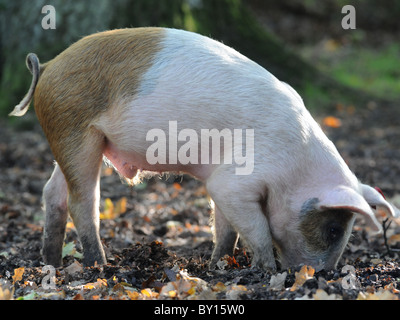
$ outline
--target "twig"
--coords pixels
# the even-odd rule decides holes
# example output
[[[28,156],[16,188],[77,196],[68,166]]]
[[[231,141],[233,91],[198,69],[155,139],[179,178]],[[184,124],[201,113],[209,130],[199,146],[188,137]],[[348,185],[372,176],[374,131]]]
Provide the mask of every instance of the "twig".
[[[387,225],[385,224],[388,222],[389,218],[384,219],[382,222],[383,233],[384,243],[387,251],[382,255],[384,256],[391,253],[396,252],[400,252],[400,249],[396,249],[390,248],[389,244],[388,243],[387,235],[387,231],[389,228],[392,222],[392,220],[391,219]]]

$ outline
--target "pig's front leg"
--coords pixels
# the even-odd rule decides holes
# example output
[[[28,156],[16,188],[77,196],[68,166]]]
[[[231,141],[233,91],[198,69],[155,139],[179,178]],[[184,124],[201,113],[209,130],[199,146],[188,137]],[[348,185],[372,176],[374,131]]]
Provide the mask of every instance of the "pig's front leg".
[[[238,239],[238,235],[236,231],[232,227],[223,214],[219,208],[215,206],[213,214],[213,219],[212,223],[213,225],[213,229],[214,243],[215,247],[211,258],[210,269],[214,269],[216,265],[220,258],[227,254],[232,255]]]
[[[207,189],[216,206],[224,216],[230,227],[237,231],[253,254],[252,266],[256,266],[268,271],[272,271],[276,270],[276,265],[273,250],[273,244],[268,221],[262,210],[260,202],[260,190],[255,182],[249,181],[249,177],[237,176],[228,168],[220,168],[207,180]],[[212,264],[218,260],[217,255],[224,252],[227,247],[232,248],[231,236],[215,240],[217,240],[212,259]],[[227,239],[229,243],[218,243]],[[228,234],[233,234],[229,231]]]

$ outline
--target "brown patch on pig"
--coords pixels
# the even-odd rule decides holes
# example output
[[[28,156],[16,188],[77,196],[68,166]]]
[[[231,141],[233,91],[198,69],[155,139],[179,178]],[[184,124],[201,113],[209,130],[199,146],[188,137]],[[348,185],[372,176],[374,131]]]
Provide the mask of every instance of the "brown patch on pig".
[[[86,37],[75,43],[52,60],[45,64],[35,91],[35,110],[56,159],[66,176],[68,183],[76,178],[67,168],[76,166],[71,159],[74,155],[84,151],[85,145],[84,141],[100,143],[99,133],[89,132],[94,120],[111,107],[128,97],[133,97],[137,92],[143,75],[152,64],[156,53],[161,49],[160,42],[165,32],[160,28],[138,28],[136,29],[123,29],[97,33]]]

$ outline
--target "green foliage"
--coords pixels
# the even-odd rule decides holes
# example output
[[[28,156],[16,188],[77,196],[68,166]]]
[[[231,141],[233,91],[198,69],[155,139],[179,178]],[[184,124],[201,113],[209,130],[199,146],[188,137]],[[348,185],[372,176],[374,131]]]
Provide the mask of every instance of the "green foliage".
[[[379,54],[362,53],[360,58],[355,53],[331,68],[323,68],[329,75],[323,74],[314,61],[307,62],[264,28],[249,10],[246,0],[90,0],[86,1],[58,0],[37,0],[33,1],[17,0],[0,0],[0,116],[8,114],[27,92],[31,80],[31,76],[25,65],[25,57],[30,52],[36,52],[42,62],[49,60],[80,38],[94,32],[117,28],[147,26],[157,26],[179,28],[197,32],[222,41],[263,66],[280,79],[289,83],[302,94],[309,107],[336,104],[341,99],[346,99],[349,94],[358,98],[363,96],[355,93],[355,89],[371,90],[372,94],[380,94],[386,97],[394,97],[399,90],[398,69],[399,45],[394,45]],[[340,8],[345,0],[328,0],[323,2],[315,0],[283,0],[287,8],[321,17],[334,8],[335,18],[340,20]],[[388,28],[394,24],[393,16],[400,12],[400,0],[388,0],[390,6],[379,5],[380,11],[374,16]],[[57,15],[56,30],[43,30],[41,26],[43,15],[40,10],[45,4],[54,5]],[[355,0],[351,3],[357,6],[357,23],[367,25],[373,0]],[[354,42],[364,37],[362,30],[358,30],[352,34]],[[384,17],[391,17],[387,22]]]
[[[400,95],[400,44],[392,44],[381,50],[377,51],[372,49],[360,48],[351,52],[348,56],[339,63],[333,66],[330,71],[335,78],[342,83],[349,86],[371,92],[375,95],[384,98],[395,99],[399,99]]]

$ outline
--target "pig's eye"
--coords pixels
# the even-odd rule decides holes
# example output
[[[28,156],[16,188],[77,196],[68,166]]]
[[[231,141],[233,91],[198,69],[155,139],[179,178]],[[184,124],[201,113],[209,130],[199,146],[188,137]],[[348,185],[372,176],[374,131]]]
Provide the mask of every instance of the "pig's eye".
[[[333,244],[335,243],[342,238],[344,231],[341,225],[340,225],[336,223],[330,223],[332,224],[328,224],[326,228],[326,239],[329,244]]]

